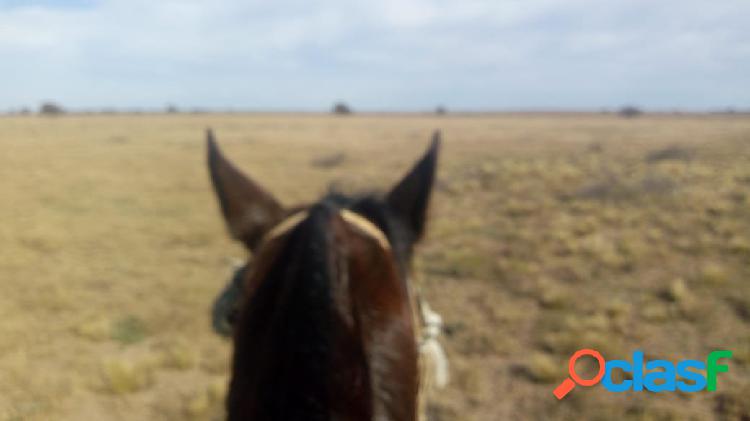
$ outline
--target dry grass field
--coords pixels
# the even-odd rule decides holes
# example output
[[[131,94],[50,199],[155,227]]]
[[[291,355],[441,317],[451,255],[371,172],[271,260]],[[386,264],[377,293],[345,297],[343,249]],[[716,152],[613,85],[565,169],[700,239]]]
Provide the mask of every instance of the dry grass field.
[[[738,116],[646,116],[628,120],[609,115],[508,115],[446,116],[202,115],[65,116],[54,118],[0,117],[0,420],[220,420],[231,346],[210,330],[209,307],[231,272],[231,263],[245,254],[226,234],[205,168],[204,128],[212,126],[227,155],[288,204],[315,199],[333,183],[345,191],[389,187],[421,155],[434,128],[442,128],[445,139],[428,237],[417,254],[416,277],[429,301],[447,322],[445,344],[452,366],[451,384],[431,403],[432,420],[487,421],[506,419],[750,420],[750,118]],[[628,358],[634,349],[642,349],[649,359],[704,359],[712,349],[732,349],[729,372],[719,375],[718,392],[611,394],[601,387],[579,388],[559,403],[550,392],[566,375],[567,357],[583,346],[598,349],[607,359]]]

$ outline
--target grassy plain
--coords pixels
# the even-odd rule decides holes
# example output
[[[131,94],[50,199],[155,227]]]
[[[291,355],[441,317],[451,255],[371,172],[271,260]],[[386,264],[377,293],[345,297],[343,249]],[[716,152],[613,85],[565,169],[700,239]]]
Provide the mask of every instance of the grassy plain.
[[[333,182],[347,190],[388,188],[425,149],[432,129],[442,128],[445,140],[428,237],[420,249],[416,276],[433,307],[444,316],[447,326],[445,344],[452,366],[450,387],[432,400],[433,420],[597,419],[749,419],[750,411],[750,118],[738,116],[647,116],[627,120],[609,115],[520,115],[448,116],[208,115],[196,115],[66,116],[50,118],[0,117],[0,420],[153,420],[219,419],[231,346],[210,331],[208,307],[230,272],[232,260],[245,254],[225,233],[205,169],[203,130],[211,125],[228,156],[288,204],[315,199]],[[720,374],[717,393],[608,393],[600,387],[576,390],[562,402],[554,400],[550,390],[566,376],[567,356],[581,347],[597,348],[608,358],[627,358],[634,349],[643,349],[648,358],[703,359],[713,348],[734,350],[728,373]]]

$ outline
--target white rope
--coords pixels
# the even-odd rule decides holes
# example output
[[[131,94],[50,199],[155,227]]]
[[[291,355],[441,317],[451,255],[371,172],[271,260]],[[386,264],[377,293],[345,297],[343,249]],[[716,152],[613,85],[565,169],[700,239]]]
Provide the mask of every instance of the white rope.
[[[421,297],[418,301],[422,318],[423,329],[421,333],[420,348],[420,353],[432,367],[427,371],[433,374],[434,378],[434,384],[437,388],[442,389],[448,384],[449,378],[449,365],[447,357],[443,348],[439,341],[442,331],[443,322],[441,316],[432,310],[428,303]]]

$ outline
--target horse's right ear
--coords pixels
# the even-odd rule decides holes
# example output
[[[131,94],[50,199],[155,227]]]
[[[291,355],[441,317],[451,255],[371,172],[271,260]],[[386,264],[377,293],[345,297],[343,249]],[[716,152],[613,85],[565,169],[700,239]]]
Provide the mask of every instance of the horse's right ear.
[[[435,131],[433,136],[431,144],[427,151],[406,176],[391,190],[386,199],[388,204],[398,217],[400,217],[412,233],[414,240],[418,240],[423,236],[428,205],[434,182],[441,139],[440,131]]]
[[[216,142],[212,131],[208,128],[207,133],[208,165],[213,187],[215,191],[226,223],[232,237],[243,242],[250,251],[256,251],[265,233],[282,219],[284,212],[282,205],[268,192],[238,169],[224,157]]]

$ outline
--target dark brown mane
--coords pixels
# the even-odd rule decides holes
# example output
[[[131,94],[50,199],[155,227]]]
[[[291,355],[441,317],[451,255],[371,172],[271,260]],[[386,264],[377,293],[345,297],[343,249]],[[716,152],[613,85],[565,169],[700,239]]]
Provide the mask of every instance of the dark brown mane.
[[[417,393],[416,348],[408,295],[390,253],[379,248],[376,242],[348,227],[338,215],[338,210],[330,204],[322,203],[312,207],[307,218],[288,234],[274,240],[262,249],[258,268],[247,281],[255,286],[248,296],[239,317],[235,337],[233,376],[228,404],[231,419],[288,420],[373,420],[376,410],[390,420],[414,420],[416,408],[415,402],[409,398]]]

